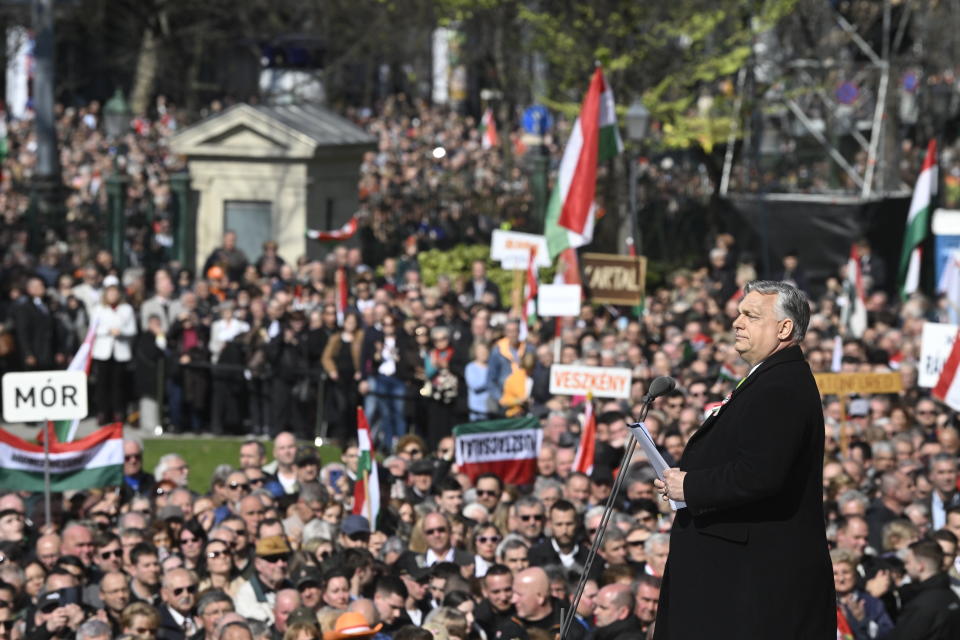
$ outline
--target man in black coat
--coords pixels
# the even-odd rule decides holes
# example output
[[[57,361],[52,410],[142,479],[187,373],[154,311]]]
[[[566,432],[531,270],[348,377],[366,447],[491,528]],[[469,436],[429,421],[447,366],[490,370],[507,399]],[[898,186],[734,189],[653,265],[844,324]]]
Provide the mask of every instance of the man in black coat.
[[[641,623],[633,613],[635,603],[634,598],[629,586],[622,584],[611,584],[600,589],[596,596],[594,614],[597,627],[590,636],[590,640],[633,640],[637,638]]]
[[[655,634],[657,640],[692,638],[763,638],[824,640],[836,638],[836,600],[825,534],[822,499],[823,415],[817,385],[799,347],[809,322],[809,306],[803,293],[784,282],[760,281],[747,284],[734,325],[736,351],[753,367],[721,407],[713,412],[688,442],[678,469],[668,469],[655,485],[665,498],[687,502],[676,514],[660,598]]]
[[[63,349],[64,337],[62,328],[45,301],[46,287],[42,279],[38,277],[30,277],[26,284],[26,295],[15,306],[13,316],[18,348],[24,370],[47,370],[62,367],[66,362],[66,356]]]
[[[943,570],[943,551],[936,541],[922,540],[912,544],[907,553],[905,568],[912,582],[901,589],[903,607],[892,632],[886,636],[885,640],[954,640],[960,637],[960,600],[950,587],[949,577]]]

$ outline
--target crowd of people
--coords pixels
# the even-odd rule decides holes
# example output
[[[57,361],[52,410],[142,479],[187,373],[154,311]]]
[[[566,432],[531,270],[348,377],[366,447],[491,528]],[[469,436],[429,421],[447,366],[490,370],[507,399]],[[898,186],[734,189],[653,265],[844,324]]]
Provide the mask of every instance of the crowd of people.
[[[522,324],[509,295],[488,278],[486,262],[475,261],[468,276],[442,275],[434,286],[423,283],[417,258],[421,249],[481,240],[505,219],[521,219],[529,202],[523,174],[506,172],[499,154],[483,148],[474,122],[398,101],[377,114],[350,114],[380,139],[359,171],[365,221],[358,246],[337,245],[319,262],[280,254],[267,238],[260,256],[245,256],[230,231],[196,274],[171,260],[169,174],[180,166],[164,144],[178,123],[172,106],[153,121],[140,121],[117,147],[100,133],[97,107],[61,113],[64,170],[73,188],[64,237],[31,238],[22,216],[28,203],[20,190],[32,167],[30,127],[16,124],[0,190],[4,206],[0,363],[4,371],[62,368],[92,328],[92,410],[98,422],[128,421],[143,432],[247,434],[238,460],[226,460],[193,492],[186,457],[169,453],[147,474],[140,441],[125,441],[124,486],[57,497],[54,522],[45,522],[37,495],[0,495],[0,638],[288,639],[367,637],[406,640],[555,639],[562,609],[570,607],[616,474],[627,474],[576,612],[570,636],[614,640],[652,633],[674,513],[654,492],[652,467],[638,454],[627,468],[619,468],[632,424],[653,378],[673,375],[679,387],[656,403],[644,422],[668,461],[676,463],[708,410],[724,399],[748,371],[736,352],[730,329],[744,284],[760,276],[729,234],[720,234],[702,263],[677,272],[648,296],[642,311],[585,304],[578,317]],[[939,638],[925,627],[953,612],[960,592],[958,458],[960,443],[956,414],[916,385],[922,326],[939,311],[920,295],[902,304],[886,294],[894,278],[869,250],[862,254],[870,327],[856,337],[845,323],[846,292],[834,282],[811,301],[811,323],[801,346],[814,372],[831,371],[839,335],[843,372],[900,372],[905,392],[823,402],[827,447],[823,476],[824,513],[834,566],[839,630],[854,638]],[[473,420],[526,415],[538,417],[543,431],[534,483],[509,487],[496,475],[467,476],[456,464],[453,426]],[[629,368],[633,382],[628,401],[559,396],[549,391],[553,363]],[[95,244],[97,212],[113,159],[129,173],[125,266]],[[355,407],[365,407],[379,457],[382,506],[374,521],[352,512],[359,459]],[[596,453],[589,475],[573,468],[589,401],[597,420]],[[341,448],[342,460],[323,465],[312,442],[318,433]],[[807,286],[794,256],[785,256],[783,273],[763,274]],[[346,307],[336,303],[341,284],[349,291]],[[649,169],[656,180],[671,169],[660,164]]]

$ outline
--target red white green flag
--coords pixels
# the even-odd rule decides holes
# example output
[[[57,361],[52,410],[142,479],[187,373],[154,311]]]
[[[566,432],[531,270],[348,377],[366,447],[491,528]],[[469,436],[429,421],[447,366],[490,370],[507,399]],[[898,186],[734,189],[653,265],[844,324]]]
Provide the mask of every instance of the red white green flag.
[[[593,75],[582,105],[580,114],[575,122],[565,149],[546,212],[545,229],[551,260],[568,247],[575,248],[589,244],[592,240],[597,207],[595,201],[597,171],[599,163],[608,161],[623,151],[623,145],[617,125],[613,90],[605,80],[602,70],[599,66]]]
[[[495,473],[507,484],[532,484],[536,474],[536,462],[542,439],[542,432],[539,421],[534,415],[524,417],[472,422],[454,427],[456,462],[460,469],[474,481],[482,473]]]
[[[901,297],[905,299],[919,288],[922,251],[922,245],[928,233],[933,198],[937,189],[937,161],[936,140],[930,140],[922,168],[914,189],[907,219],[899,269],[901,285]]]
[[[337,319],[338,324],[342,326],[344,319],[348,304],[349,286],[347,273],[345,267],[339,267],[335,274],[335,281],[336,287],[335,300]]]
[[[844,324],[847,328],[850,335],[856,338],[861,338],[866,330],[868,321],[866,305],[866,299],[861,266],[859,258],[859,253],[855,244],[851,248],[850,256],[847,265],[845,285],[847,304],[843,312]]]
[[[536,309],[539,282],[538,271],[536,264],[536,246],[530,248],[528,267],[526,273],[525,298],[522,313],[520,332],[520,340],[526,340],[529,331],[529,327],[536,322],[537,314],[537,307]]]
[[[593,469],[595,454],[596,430],[597,427],[592,398],[592,394],[588,394],[586,398],[585,409],[585,423],[582,431],[572,470],[589,475]]]
[[[369,424],[362,407],[357,407],[358,442],[359,456],[357,475],[357,480],[354,486],[354,500],[352,513],[361,515],[367,518],[372,528],[376,527],[377,519],[380,508],[380,487],[378,475],[378,470],[373,450]]]
[[[123,434],[122,423],[114,423],[74,442],[49,442],[51,491],[58,492],[122,485],[123,480]],[[44,452],[42,446],[21,439],[0,428],[0,489],[6,490],[40,492],[44,491]]]
[[[95,318],[90,326],[83,342],[66,369],[70,371],[84,371],[89,377],[92,361],[92,345],[95,338],[99,320]],[[81,420],[75,419],[71,421],[67,420],[54,422],[54,428],[57,439],[62,442],[73,442]]]
[[[483,149],[487,149],[499,146],[500,143],[496,127],[496,123],[492,108],[487,108],[482,117],[480,129],[481,135],[481,144]]]

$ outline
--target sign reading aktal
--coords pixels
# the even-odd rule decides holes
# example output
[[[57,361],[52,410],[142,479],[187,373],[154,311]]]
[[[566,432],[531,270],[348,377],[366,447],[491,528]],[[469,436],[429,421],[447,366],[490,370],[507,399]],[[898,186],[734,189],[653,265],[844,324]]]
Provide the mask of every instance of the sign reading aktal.
[[[646,271],[646,258],[642,256],[631,257],[612,254],[584,253],[582,258],[585,277],[584,282],[588,298],[593,303],[633,306],[641,304],[644,296]]]

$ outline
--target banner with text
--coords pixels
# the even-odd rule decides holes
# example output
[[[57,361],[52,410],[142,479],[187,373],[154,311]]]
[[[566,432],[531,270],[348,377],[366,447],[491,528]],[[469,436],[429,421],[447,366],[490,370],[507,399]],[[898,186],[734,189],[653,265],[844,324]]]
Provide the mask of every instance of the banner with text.
[[[533,483],[536,473],[536,464],[542,436],[539,420],[532,415],[519,418],[472,422],[454,427],[456,462],[462,472],[468,475],[473,483],[481,473],[495,473],[504,483],[517,485]]]
[[[492,260],[500,262],[502,269],[526,270],[528,266],[531,248],[536,248],[535,266],[545,268],[551,267],[551,262],[545,236],[519,232],[499,230],[492,231],[490,256]]]
[[[631,383],[631,370],[626,368],[598,367],[571,365],[555,365],[550,368],[550,393],[556,395],[566,395],[585,396],[589,393],[598,398],[618,398],[629,399]]]
[[[69,443],[50,442],[50,460],[51,491],[58,492],[112,486],[120,486],[123,482],[123,430],[121,422],[100,429],[86,437]],[[44,491],[44,447],[21,439],[0,428],[0,488],[10,490],[40,492]]]
[[[923,326],[921,338],[921,349],[917,385],[922,388],[932,388],[936,385],[945,362],[950,353],[958,331],[957,325],[939,323],[925,322]]]
[[[635,306],[642,303],[645,291],[646,258],[642,256],[635,257],[611,254],[583,253],[582,258],[584,273],[584,283],[588,299],[595,304],[609,304],[627,306]]]

